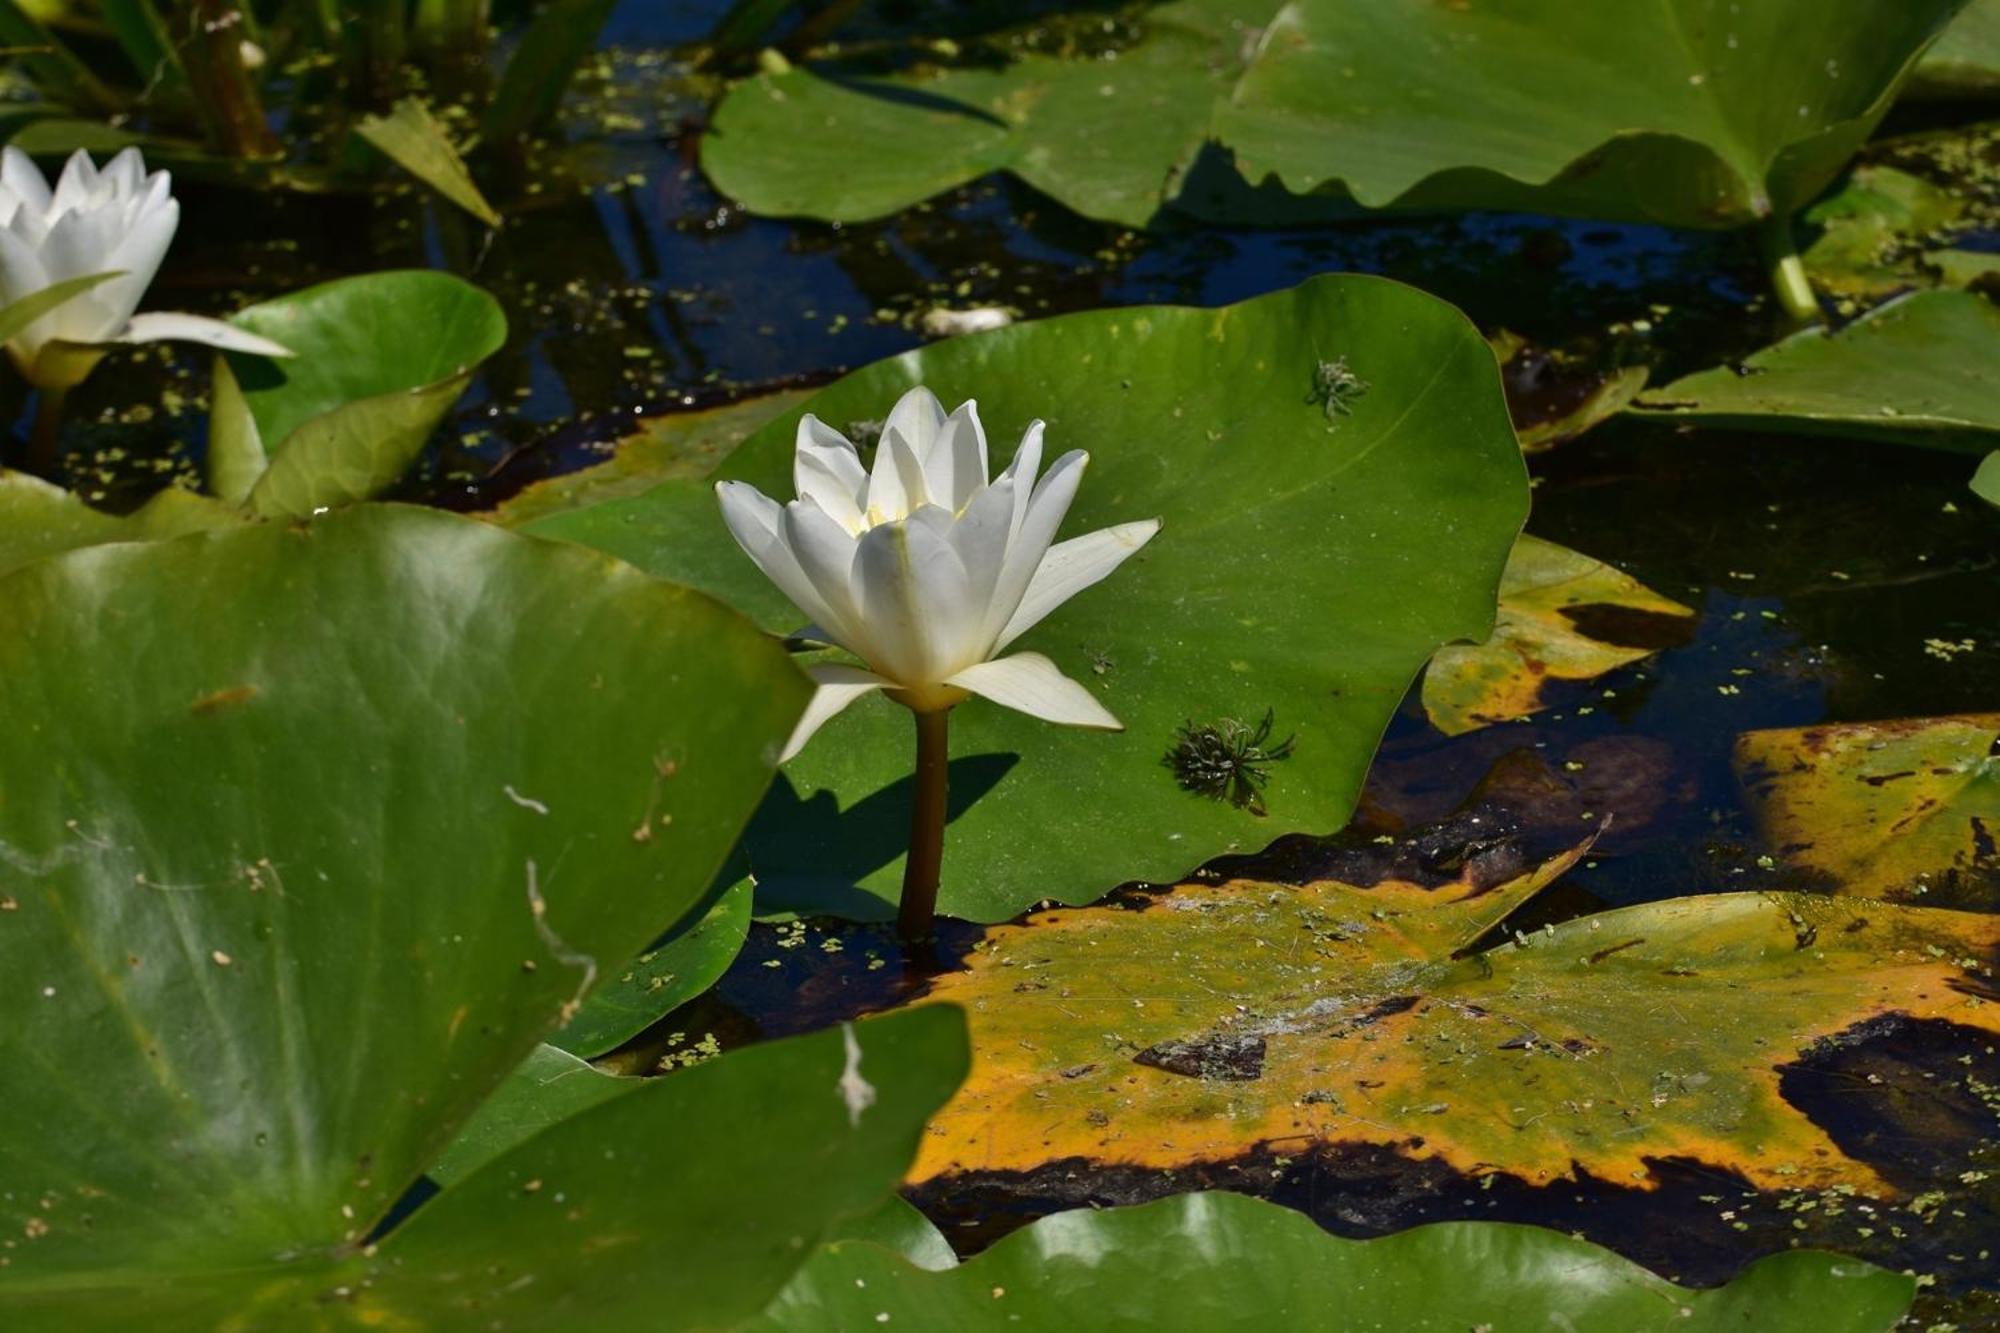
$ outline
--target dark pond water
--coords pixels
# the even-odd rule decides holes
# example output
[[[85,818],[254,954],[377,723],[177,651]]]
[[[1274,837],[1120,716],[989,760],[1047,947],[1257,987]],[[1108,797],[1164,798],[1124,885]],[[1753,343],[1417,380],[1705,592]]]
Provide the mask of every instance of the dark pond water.
[[[1133,302],[1232,302],[1335,269],[1387,274],[1451,299],[1480,323],[1612,362],[1653,363],[1657,380],[1746,353],[1777,334],[1752,246],[1737,237],[1512,215],[1405,220],[1315,229],[1136,235],[1086,222],[1007,182],[986,182],[884,224],[838,228],[748,218],[710,191],[693,164],[706,98],[662,48],[702,32],[715,3],[626,4],[568,119],[570,146],[497,238],[415,196],[275,200],[188,189],[180,241],[155,290],[159,307],[216,311],[344,273],[398,265],[447,266],[489,287],[507,307],[514,330],[441,434],[406,496],[465,510],[486,507],[532,480],[594,461],[636,418],[784,383],[811,382],[917,344],[925,310],[997,303],[1033,315]],[[1937,714],[2000,707],[2000,524],[1965,491],[1969,459],[1919,450],[1617,422],[1536,459],[1533,532],[1611,562],[1701,613],[1692,639],[1597,682],[1569,687],[1535,720],[1446,739],[1409,702],[1389,733],[1366,808],[1376,821],[1342,837],[1293,839],[1231,871],[1304,879],[1391,826],[1414,857],[1462,853],[1469,831],[1451,823],[1495,765],[1551,774],[1550,782],[1487,784],[1481,795],[1526,855],[1572,841],[1584,811],[1617,816],[1590,861],[1529,910],[1535,923],[1605,905],[1784,883],[1758,856],[1728,763],[1734,736],[1753,728]],[[1996,1068],[1989,1045],[1945,1024],[1886,1024],[1792,1068],[1784,1091],[1847,1148],[1910,1189],[1903,1204],[1761,1193],[1705,1168],[1668,1166],[1651,1194],[1600,1182],[1541,1189],[1503,1178],[1485,1186],[1377,1148],[1274,1161],[1260,1153],[1201,1173],[1073,1172],[963,1181],[918,1200],[966,1250],[1048,1210],[1212,1185],[1269,1195],[1352,1235],[1451,1217],[1504,1217],[1577,1230],[1686,1281],[1721,1281],[1751,1256],[1799,1243],[1832,1245],[1933,1276],[1920,1320],[1999,1326],[1994,1286]],[[907,963],[879,932],[831,922],[759,928],[718,992],[635,1042],[620,1059],[640,1071],[675,1053],[669,1033],[714,1034],[724,1045],[814,1027],[921,991],[927,968],[953,965],[979,931],[950,926],[934,958]],[[197,356],[156,348],[144,363],[103,371],[75,396],[69,463],[77,485],[114,508],[199,465],[206,366]],[[161,405],[161,365],[175,389]]]

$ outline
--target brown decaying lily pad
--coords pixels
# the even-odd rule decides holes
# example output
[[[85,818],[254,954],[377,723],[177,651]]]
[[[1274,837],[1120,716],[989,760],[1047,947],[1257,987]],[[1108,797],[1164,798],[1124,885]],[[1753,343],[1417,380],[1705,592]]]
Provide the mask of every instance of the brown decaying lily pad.
[[[1454,956],[1576,862],[1582,847],[1496,887],[1465,880],[1432,889],[1391,880],[1366,890],[1343,884],[1193,883],[1122,905],[1056,910],[993,929],[962,971],[939,979],[932,996],[967,1008],[976,1051],[970,1080],[930,1127],[912,1181],[964,1173],[1029,1172],[1053,1162],[1171,1169],[1236,1158],[1255,1146],[1282,1153],[1373,1143],[1465,1173],[1505,1172],[1531,1183],[1583,1177],[1649,1187],[1657,1161],[1699,1162],[1764,1188],[1848,1188],[1887,1195],[1895,1188],[1781,1096],[1780,1071],[1825,1038],[1887,1013],[2000,1032],[1991,971],[2000,918],[1815,895],[1744,893],[1670,900],[1584,917],[1471,957]],[[1262,1041],[1258,1070],[1203,1078],[1198,1065],[1136,1058],[1162,1049],[1243,1050]]]
[[[1483,644],[1447,646],[1434,656],[1423,678],[1422,703],[1433,724],[1450,736],[1525,716],[1544,708],[1543,689],[1548,680],[1586,681],[1692,638],[1694,625],[1692,609],[1656,593],[1614,567],[1564,547],[1525,534],[1514,546],[1500,584],[1498,615],[1493,633]]]
[[[1990,910],[2000,905],[2000,712],[1750,732],[1738,739],[1736,767],[1763,839],[1780,862],[1836,893]]]

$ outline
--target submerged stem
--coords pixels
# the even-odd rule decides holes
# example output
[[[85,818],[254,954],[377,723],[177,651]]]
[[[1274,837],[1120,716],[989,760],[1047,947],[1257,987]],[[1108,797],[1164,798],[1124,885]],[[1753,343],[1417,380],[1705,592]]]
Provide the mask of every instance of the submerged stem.
[[[910,843],[898,916],[898,935],[907,944],[929,939],[933,933],[946,819],[949,709],[940,710],[914,713],[917,732],[917,753]]]
[[[1781,305],[1794,320],[1803,323],[1823,322],[1824,315],[1794,246],[1788,221],[1783,215],[1773,215],[1763,222],[1761,237],[1766,262],[1775,293]]]
[[[267,120],[257,81],[244,62],[242,47],[250,29],[245,10],[234,0],[195,0],[188,11],[181,57],[194,94],[194,100],[214,147],[232,158],[262,158],[275,156],[280,148]]]
[[[35,415],[29,440],[28,459],[29,471],[54,481],[58,470],[60,433],[68,389],[43,389],[38,392]]]

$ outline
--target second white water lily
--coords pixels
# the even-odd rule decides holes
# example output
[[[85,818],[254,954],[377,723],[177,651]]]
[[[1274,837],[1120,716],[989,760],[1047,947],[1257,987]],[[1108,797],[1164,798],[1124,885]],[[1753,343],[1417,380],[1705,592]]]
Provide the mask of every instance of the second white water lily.
[[[798,427],[794,471],[797,498],[782,506],[744,482],[718,483],[725,522],[743,549],[813,623],[801,635],[838,645],[862,660],[866,667],[824,662],[808,668],[820,687],[786,750],[788,759],[833,715],[868,692],[882,690],[919,713],[942,711],[974,694],[1054,723],[1116,730],[1120,723],[1086,690],[1039,653],[998,654],[1068,599],[1106,576],[1158,532],[1158,520],[1129,522],[1055,544],[1054,540],[1088,463],[1083,451],[1066,452],[1037,480],[1045,427],[1031,423],[1010,465],[989,483],[987,442],[973,401],[948,414],[931,391],[919,386],[900,398],[884,424],[871,471],[864,468],[855,444],[808,413]]]
[[[286,348],[215,319],[179,313],[134,314],[176,233],[180,211],[166,171],[148,173],[138,150],[127,148],[99,169],[81,149],[70,157],[53,189],[28,156],[11,145],[0,152],[0,307],[10,306],[68,282],[114,274],[62,302],[7,339],[6,348],[22,375],[41,390],[60,392],[82,381],[111,344],[182,340],[269,356],[289,356]]]

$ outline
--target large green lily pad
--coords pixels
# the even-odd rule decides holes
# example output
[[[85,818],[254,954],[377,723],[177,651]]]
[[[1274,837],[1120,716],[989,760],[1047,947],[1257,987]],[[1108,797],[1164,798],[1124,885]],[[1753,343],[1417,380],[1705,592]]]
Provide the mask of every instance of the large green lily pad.
[[[1808,329],[1748,358],[1740,368],[1720,367],[1698,372],[1640,397],[1633,410],[1640,416],[1696,424],[1846,436],[1985,453],[2000,433],[2000,308],[1974,292],[1921,292],[1880,307],[1840,330]]]
[[[25,473],[0,471],[0,573],[29,561],[83,547],[115,542],[148,541],[243,523],[244,517],[230,506],[177,487],[166,487],[129,515],[114,515],[91,507],[77,494]]]
[[[1511,0],[1498,4],[1355,5],[1339,0],[1293,0],[1277,12],[1259,38],[1258,53],[1217,118],[1215,128],[1252,182],[1273,174],[1296,193],[1338,182],[1367,206],[1513,207],[1697,226],[1732,226],[1797,210],[1822,190],[1885,115],[1904,73],[1965,0],[1914,0],[1885,6],[1872,0],[1647,0],[1584,7],[1562,0]]]
[[[236,353],[217,354],[207,477],[216,495],[266,517],[298,517],[375,496],[399,479],[467,385],[475,368],[503,344],[508,330],[499,305],[487,293],[447,273],[405,269],[336,280],[246,308],[230,322],[280,343],[297,355],[281,360]]]
[[[1802,894],[1735,893],[1666,900],[1582,917],[1469,956],[1459,956],[1578,859],[1579,850],[1498,885],[1469,872],[1448,886],[1188,882],[1143,902],[1050,911],[992,930],[965,970],[940,977],[931,993],[967,1008],[975,1044],[972,1076],[931,1128],[913,1178],[928,1181],[970,1172],[1029,1171],[1063,1160],[1164,1169],[1232,1159],[1261,1144],[1292,1154],[1345,1144],[1386,1146],[1472,1174],[1504,1173],[1541,1185],[1589,1175],[1624,1186],[1649,1187],[1657,1160],[1696,1161],[1766,1188],[1845,1188],[1892,1196],[1896,1190],[1780,1094],[1781,1069],[1823,1040],[1891,1012],[2000,1033],[2000,1009],[1987,1002],[2000,923],[1996,916]]]
[[[1333,830],[1348,818],[1379,736],[1419,667],[1442,642],[1486,636],[1500,572],[1526,510],[1526,481],[1489,348],[1461,314],[1418,291],[1376,278],[1334,276],[1223,309],[1156,307],[1085,313],[947,341],[865,368],[821,392],[805,406],[836,427],[880,418],[903,391],[921,381],[950,403],[976,397],[1001,467],[1031,417],[1046,417],[1050,452],[1084,447],[1092,457],[1066,532],[1159,516],[1164,530],[1104,585],[1080,595],[1022,639],[1083,682],[1127,725],[1118,735],[1057,728],[975,700],[953,712],[953,813],[947,835],[941,910],[966,918],[1000,920],[1039,900],[1086,901],[1131,878],[1170,880],[1225,850],[1260,847],[1288,829]],[[748,833],[736,873],[756,878],[761,907],[885,917],[900,883],[914,740],[908,713],[878,697],[843,712],[792,762]],[[781,633],[802,619],[727,537],[709,481],[673,481],[643,495],[538,521],[527,530],[596,546],[721,596]],[[1164,760],[1185,724],[1257,723],[1268,710],[1296,750],[1270,770],[1262,817],[1250,806],[1183,789]],[[795,411],[747,441],[714,473],[790,497]],[[1322,367],[1339,358],[1369,387],[1341,409],[1319,392]]]
[[[1066,1327],[1088,1310],[1090,1328],[1179,1331],[1291,1329],[1457,1333],[1555,1328],[1643,1333],[1716,1333],[1753,1328],[1774,1333],[1882,1333],[1895,1325],[1915,1294],[1913,1280],[1840,1255],[1799,1250],[1759,1260],[1723,1288],[1696,1291],[1670,1283],[1600,1247],[1546,1229],[1497,1223],[1444,1222],[1367,1241],[1330,1236],[1300,1213],[1241,1195],[1196,1192],[1129,1208],[1069,1211],[1044,1218],[956,1267],[930,1272],[880,1245],[848,1239],[823,1247],[750,1329],[771,1333],[910,1326],[977,1331]]]
[[[0,1231],[17,1238],[0,1279],[8,1327],[75,1327],[76,1313],[109,1310],[128,1323],[141,1293],[188,1309],[240,1308],[251,1327],[265,1300],[308,1300],[349,1271],[360,1241],[494,1088],[605,974],[701,901],[803,700],[804,682],[774,646],[722,606],[608,560],[429,511],[367,506],[307,525],[251,525],[163,542],[102,546],[22,566],[0,585],[0,935],[0,1079],[14,1129],[0,1144]],[[512,1233],[500,1223],[432,1247],[498,1245]],[[662,811],[675,817],[642,841],[631,830]]]
[[[1812,886],[1836,892],[1987,910],[2000,906],[2000,713],[1753,731],[1737,739],[1735,763],[1764,842],[1778,861],[1809,876]]]
[[[1531,0],[1494,4],[1353,4],[1338,0],[1182,0],[1134,15],[1128,40],[1087,34],[1060,57],[1032,38],[888,77],[854,62],[760,74],[736,87],[718,108],[702,161],[720,188],[760,212],[850,221],[878,217],[998,169],[1009,171],[1087,216],[1144,226],[1174,204],[1206,212],[1218,180],[1234,176],[1217,143],[1252,183],[1273,179],[1295,195],[1336,189],[1365,207],[1511,207],[1716,228],[1787,214],[1816,196],[1872,131],[1919,52],[1965,1],[1775,0],[1731,9],[1725,0],[1642,0],[1614,7]]]
[[[845,1029],[761,1045],[667,1078],[643,1081],[627,1095],[562,1121],[491,1161],[374,1244],[268,1256],[256,1267],[218,1271],[108,1269],[66,1282],[0,1277],[0,1314],[10,1331],[57,1333],[142,1326],[165,1333],[332,1333],[336,1330],[500,1328],[555,1333],[586,1325],[636,1333],[658,1327],[661,1308],[673,1309],[676,1328],[732,1328],[767,1304],[824,1237],[882,1234],[896,1174],[910,1158],[924,1121],[964,1072],[963,1024],[949,1008],[935,1006],[872,1025],[860,1039]],[[16,1262],[61,1223],[63,1205],[85,1202],[60,1192],[44,1195],[49,1233],[30,1226],[10,1256]]]

